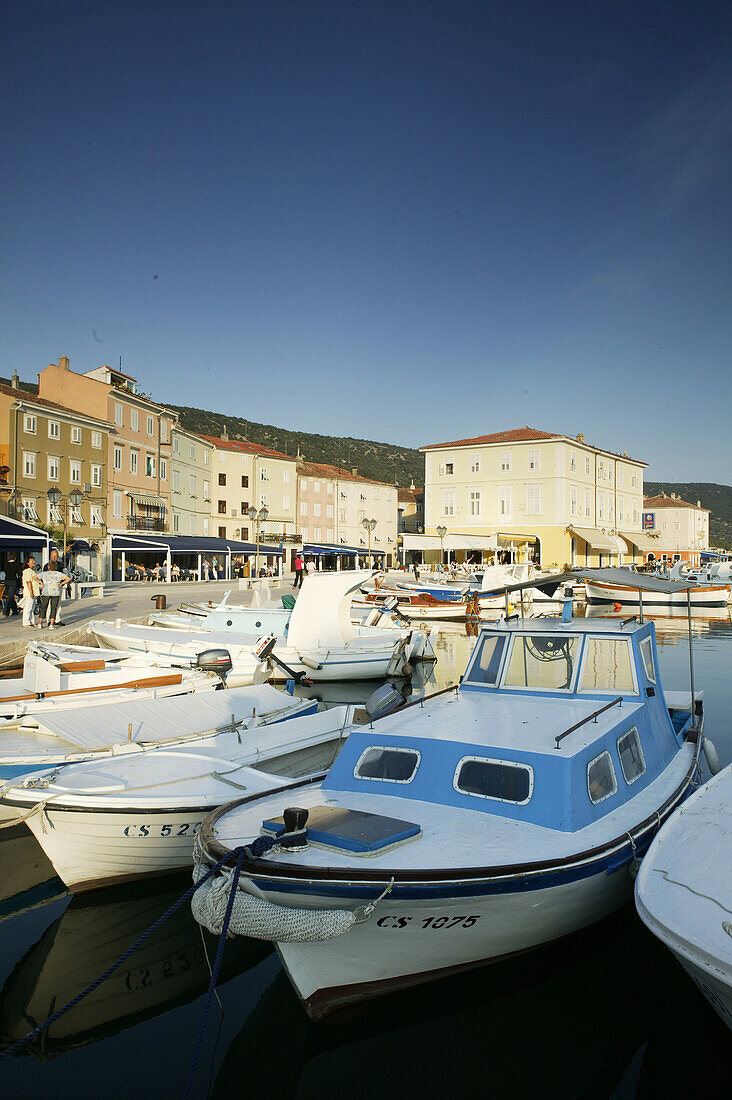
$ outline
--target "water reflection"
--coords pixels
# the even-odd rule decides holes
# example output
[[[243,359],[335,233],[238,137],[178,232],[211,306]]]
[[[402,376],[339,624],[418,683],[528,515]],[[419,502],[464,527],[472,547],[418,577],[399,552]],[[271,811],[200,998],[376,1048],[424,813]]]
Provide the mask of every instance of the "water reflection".
[[[25,825],[20,825],[0,832],[0,921],[29,910],[68,893],[62,881],[56,876],[52,865]]]
[[[9,974],[0,994],[0,1044],[6,1048],[73,998],[105,971],[191,884],[187,875],[169,879],[167,889],[157,891],[146,884],[72,898],[62,916],[53,922]],[[103,984],[22,1051],[37,1058],[50,1058],[76,1046],[98,1041],[187,1002],[206,992],[210,974],[202,934],[185,903],[144,945]],[[260,962],[271,950],[271,944],[237,937],[226,945],[220,982],[225,982]],[[204,932],[208,957],[213,963],[217,939]]]
[[[678,1022],[688,1008],[698,1012],[702,1025],[689,1024],[704,1052],[724,1037],[725,1028],[705,1006],[677,967],[628,910],[563,942],[517,959],[358,1006],[314,1025],[306,1016],[283,972],[274,979],[228,1049],[211,1094],[218,1099],[235,1095],[238,1081],[266,1079],[271,1095],[302,1098],[329,1095],[373,1096],[407,1083],[410,1092],[433,1096],[506,1096],[577,1097],[621,1095],[653,1095],[658,1070],[646,1071],[650,1091],[624,1091],[629,1077],[641,1083],[645,1064],[665,1063],[677,1043]],[[287,1059],[279,1056],[286,1035]]]

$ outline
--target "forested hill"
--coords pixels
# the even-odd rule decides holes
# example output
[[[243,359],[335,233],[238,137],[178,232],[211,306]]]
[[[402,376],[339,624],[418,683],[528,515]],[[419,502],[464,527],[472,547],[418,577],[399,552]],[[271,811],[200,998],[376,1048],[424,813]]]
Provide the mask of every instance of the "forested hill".
[[[644,481],[644,494],[650,497],[664,492],[669,496],[672,492],[687,502],[694,504],[698,501],[711,512],[710,521],[710,546],[732,548],[732,486],[712,483],[667,483]]]
[[[357,467],[359,474],[383,482],[396,484],[400,487],[409,487],[411,480],[419,487],[424,484],[424,456],[417,450],[396,445],[348,437],[339,438],[290,430],[254,422],[216,412],[172,405],[166,402],[166,407],[178,412],[182,426],[197,433],[220,437],[225,429],[231,440],[239,439],[269,447],[295,457],[299,448],[302,456],[306,461],[327,463],[347,469]]]

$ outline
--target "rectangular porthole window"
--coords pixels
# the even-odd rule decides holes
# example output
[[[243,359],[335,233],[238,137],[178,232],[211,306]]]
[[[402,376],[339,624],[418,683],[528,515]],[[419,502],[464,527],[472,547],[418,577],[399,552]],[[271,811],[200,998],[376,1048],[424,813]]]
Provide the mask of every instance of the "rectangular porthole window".
[[[617,744],[621,766],[625,780],[630,785],[644,774],[646,767],[639,736],[636,726],[632,728],[619,738]]]
[[[587,776],[589,797],[593,804],[597,804],[616,793],[617,785],[613,764],[609,752],[605,751],[588,765]]]
[[[453,787],[459,792],[498,801],[525,805],[530,800],[533,789],[533,768],[506,761],[470,757],[461,759],[456,770]]]
[[[420,762],[421,754],[416,750],[412,750],[372,746],[365,750],[359,759],[354,772],[355,778],[402,783],[409,783],[413,778]]]
[[[640,649],[647,678],[652,684],[656,684],[657,680],[653,655],[651,639],[647,637],[640,644]]]

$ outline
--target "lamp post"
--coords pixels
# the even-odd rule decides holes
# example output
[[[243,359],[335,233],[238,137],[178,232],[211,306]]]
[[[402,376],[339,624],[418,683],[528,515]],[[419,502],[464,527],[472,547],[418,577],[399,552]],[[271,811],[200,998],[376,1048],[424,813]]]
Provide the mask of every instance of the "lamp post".
[[[441,542],[441,564],[443,564],[442,560],[444,556],[443,541],[444,537],[447,533],[447,528],[444,526],[437,526],[436,530]]]
[[[255,523],[256,527],[256,548],[255,571],[255,576],[259,576],[259,552],[260,530],[260,524],[267,520],[269,513],[267,507],[263,506],[259,511],[253,506],[248,509],[248,515],[251,521]]]
[[[368,533],[368,546],[369,568],[373,568],[373,561],[371,555],[371,533],[375,528],[377,523],[376,519],[362,519],[362,525]]]
[[[49,501],[53,507],[58,507],[61,503],[63,506],[63,555],[62,560],[65,560],[66,555],[68,512],[69,506],[77,508],[81,505],[83,497],[82,493],[77,489],[72,490],[67,498],[63,497],[60,491],[57,487],[51,487],[47,492],[47,496]]]

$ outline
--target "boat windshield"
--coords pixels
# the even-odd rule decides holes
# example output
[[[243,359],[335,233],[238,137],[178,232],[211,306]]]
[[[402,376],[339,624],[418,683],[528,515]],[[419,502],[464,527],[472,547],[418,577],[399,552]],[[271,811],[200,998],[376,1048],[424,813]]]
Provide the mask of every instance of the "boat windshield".
[[[505,649],[506,637],[498,635],[487,635],[479,640],[477,652],[469,673],[468,682],[495,686],[497,682],[503,653]]]
[[[541,633],[533,635],[515,635],[513,641],[503,685],[507,687],[547,690],[569,690],[572,681],[579,640],[577,636]]]

